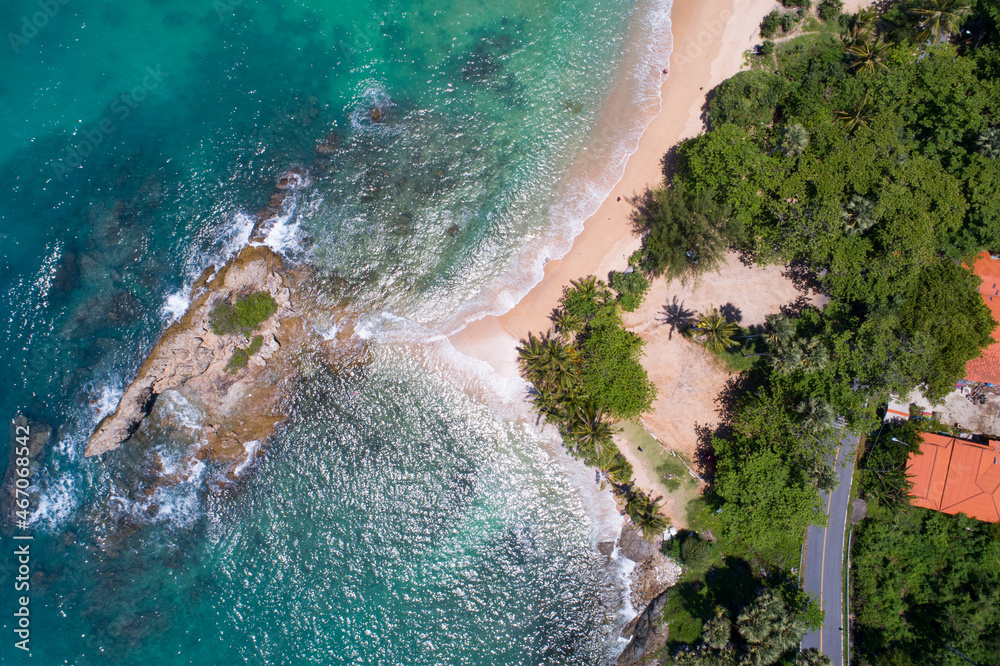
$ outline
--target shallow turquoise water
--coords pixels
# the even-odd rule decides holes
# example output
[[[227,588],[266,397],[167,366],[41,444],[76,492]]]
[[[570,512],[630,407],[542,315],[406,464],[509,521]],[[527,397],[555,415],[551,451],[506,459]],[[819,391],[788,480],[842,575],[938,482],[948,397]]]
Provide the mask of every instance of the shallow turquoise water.
[[[0,663],[143,664],[282,663],[601,664],[614,650],[622,599],[618,568],[593,550],[594,522],[564,461],[528,423],[496,413],[494,378],[457,373],[428,342],[523,291],[543,258],[525,248],[557,248],[581,219],[562,193],[600,194],[565,177],[580,154],[621,154],[633,128],[628,118],[595,137],[593,129],[635,25],[656,23],[655,7],[620,0],[453,2],[273,2],[246,0],[57,1],[41,4],[18,0],[0,6],[6,40],[0,46],[0,177],[9,191],[0,201],[5,318],[0,384],[3,414],[25,413],[57,432],[35,486],[40,501],[33,522],[32,659],[13,647],[14,559],[0,554]],[[293,417],[277,437],[249,458],[235,484],[211,467],[182,461],[179,453],[191,431],[145,425],[139,439],[98,461],[81,458],[86,435],[115,400],[201,270],[239,248],[279,173],[295,163],[308,168],[311,180],[273,244],[289,258],[348,281],[351,309],[373,344],[370,363],[342,377],[317,368],[290,395]],[[154,414],[183,424],[185,405],[167,400]],[[165,490],[155,478],[170,472],[187,479]],[[322,157],[313,148],[324,137],[338,150]],[[387,116],[372,123],[374,105]]]

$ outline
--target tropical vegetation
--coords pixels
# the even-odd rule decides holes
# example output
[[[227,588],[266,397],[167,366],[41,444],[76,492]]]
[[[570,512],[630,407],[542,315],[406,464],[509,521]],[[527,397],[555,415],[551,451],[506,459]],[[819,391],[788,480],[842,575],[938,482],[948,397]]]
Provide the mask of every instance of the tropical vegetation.
[[[632,299],[640,299],[648,287],[648,280],[639,272],[611,275],[617,296],[607,284],[593,276],[574,281],[565,290],[558,307],[552,314],[553,329],[538,336],[531,334],[518,347],[519,363],[523,377],[531,383],[533,404],[546,420],[557,427],[570,453],[598,470],[603,487],[609,485],[623,500],[627,514],[650,541],[669,525],[661,512],[660,499],[648,496],[632,484],[632,469],[613,443],[614,421],[634,417],[649,409],[655,396],[655,390],[639,360],[642,353],[643,339],[625,328],[620,314],[626,306],[637,305]]]
[[[950,515],[910,505],[905,498],[911,484],[905,475],[906,458],[918,448],[919,422],[886,425],[869,441],[858,470],[862,495],[867,502],[867,517],[854,528],[851,573],[851,607],[854,615],[853,644],[857,662],[877,664],[1000,664],[1000,524],[980,522],[962,515]]]

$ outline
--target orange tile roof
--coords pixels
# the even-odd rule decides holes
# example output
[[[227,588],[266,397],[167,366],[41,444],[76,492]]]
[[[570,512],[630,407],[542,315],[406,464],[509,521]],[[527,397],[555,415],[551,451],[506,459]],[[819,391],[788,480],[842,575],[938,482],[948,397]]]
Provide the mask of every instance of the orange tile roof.
[[[991,258],[990,253],[984,252],[979,255],[973,269],[975,274],[979,276],[982,280],[979,291],[984,301],[991,311],[995,320],[1000,321],[1000,260]],[[966,378],[973,381],[1000,384],[1000,325],[991,333],[995,342],[985,349],[981,357],[969,361],[966,367]]]
[[[989,522],[1000,522],[1000,461],[997,457],[998,442],[991,442],[988,446],[956,438],[927,433],[922,436],[921,453],[911,453],[907,465],[907,473],[913,483],[911,491],[911,504],[951,514],[964,513],[970,517]]]

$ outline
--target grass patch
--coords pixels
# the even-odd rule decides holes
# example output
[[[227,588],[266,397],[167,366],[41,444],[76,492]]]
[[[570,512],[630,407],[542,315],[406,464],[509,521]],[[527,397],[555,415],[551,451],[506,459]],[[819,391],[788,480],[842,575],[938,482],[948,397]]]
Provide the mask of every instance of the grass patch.
[[[758,357],[746,355],[753,353],[754,349],[752,344],[745,344],[742,346],[735,346],[720,352],[712,352],[713,356],[723,365],[728,372],[735,374],[748,371],[752,368]]]
[[[246,367],[251,357],[260,350],[264,338],[260,335],[256,335],[251,341],[247,348],[237,348],[234,352],[229,362],[226,367],[226,370],[235,374],[239,370]]]
[[[665,487],[671,492],[676,492],[683,486],[692,487],[696,485],[696,481],[690,474],[682,462],[673,456],[667,455],[660,464],[656,467],[656,471]]]
[[[209,316],[210,327],[216,335],[222,335],[238,333],[247,333],[254,330],[277,311],[277,304],[269,293],[262,291],[257,291],[237,300],[232,304],[227,301],[219,301],[213,308]]]
[[[696,497],[689,502],[686,508],[686,516],[689,529],[701,532],[708,530],[717,531],[718,523],[718,519],[717,515],[707,504],[702,498]]]

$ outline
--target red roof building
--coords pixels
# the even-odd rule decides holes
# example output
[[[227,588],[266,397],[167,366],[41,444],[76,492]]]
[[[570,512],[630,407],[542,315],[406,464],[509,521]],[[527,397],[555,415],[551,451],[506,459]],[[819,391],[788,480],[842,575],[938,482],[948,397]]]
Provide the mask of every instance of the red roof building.
[[[989,253],[984,252],[979,255],[974,266],[974,273],[980,277],[982,281],[979,290],[984,301],[991,311],[995,320],[1000,321],[1000,259],[993,259]],[[971,381],[987,383],[1000,385],[1000,325],[993,332],[994,343],[984,350],[981,357],[971,360],[966,367],[966,379]]]
[[[911,493],[911,504],[951,514],[964,513],[969,516],[986,522],[1000,522],[1000,459],[998,455],[998,441],[985,445],[947,436],[925,433],[921,447],[922,454],[911,453],[907,465],[907,473],[913,483]]]

